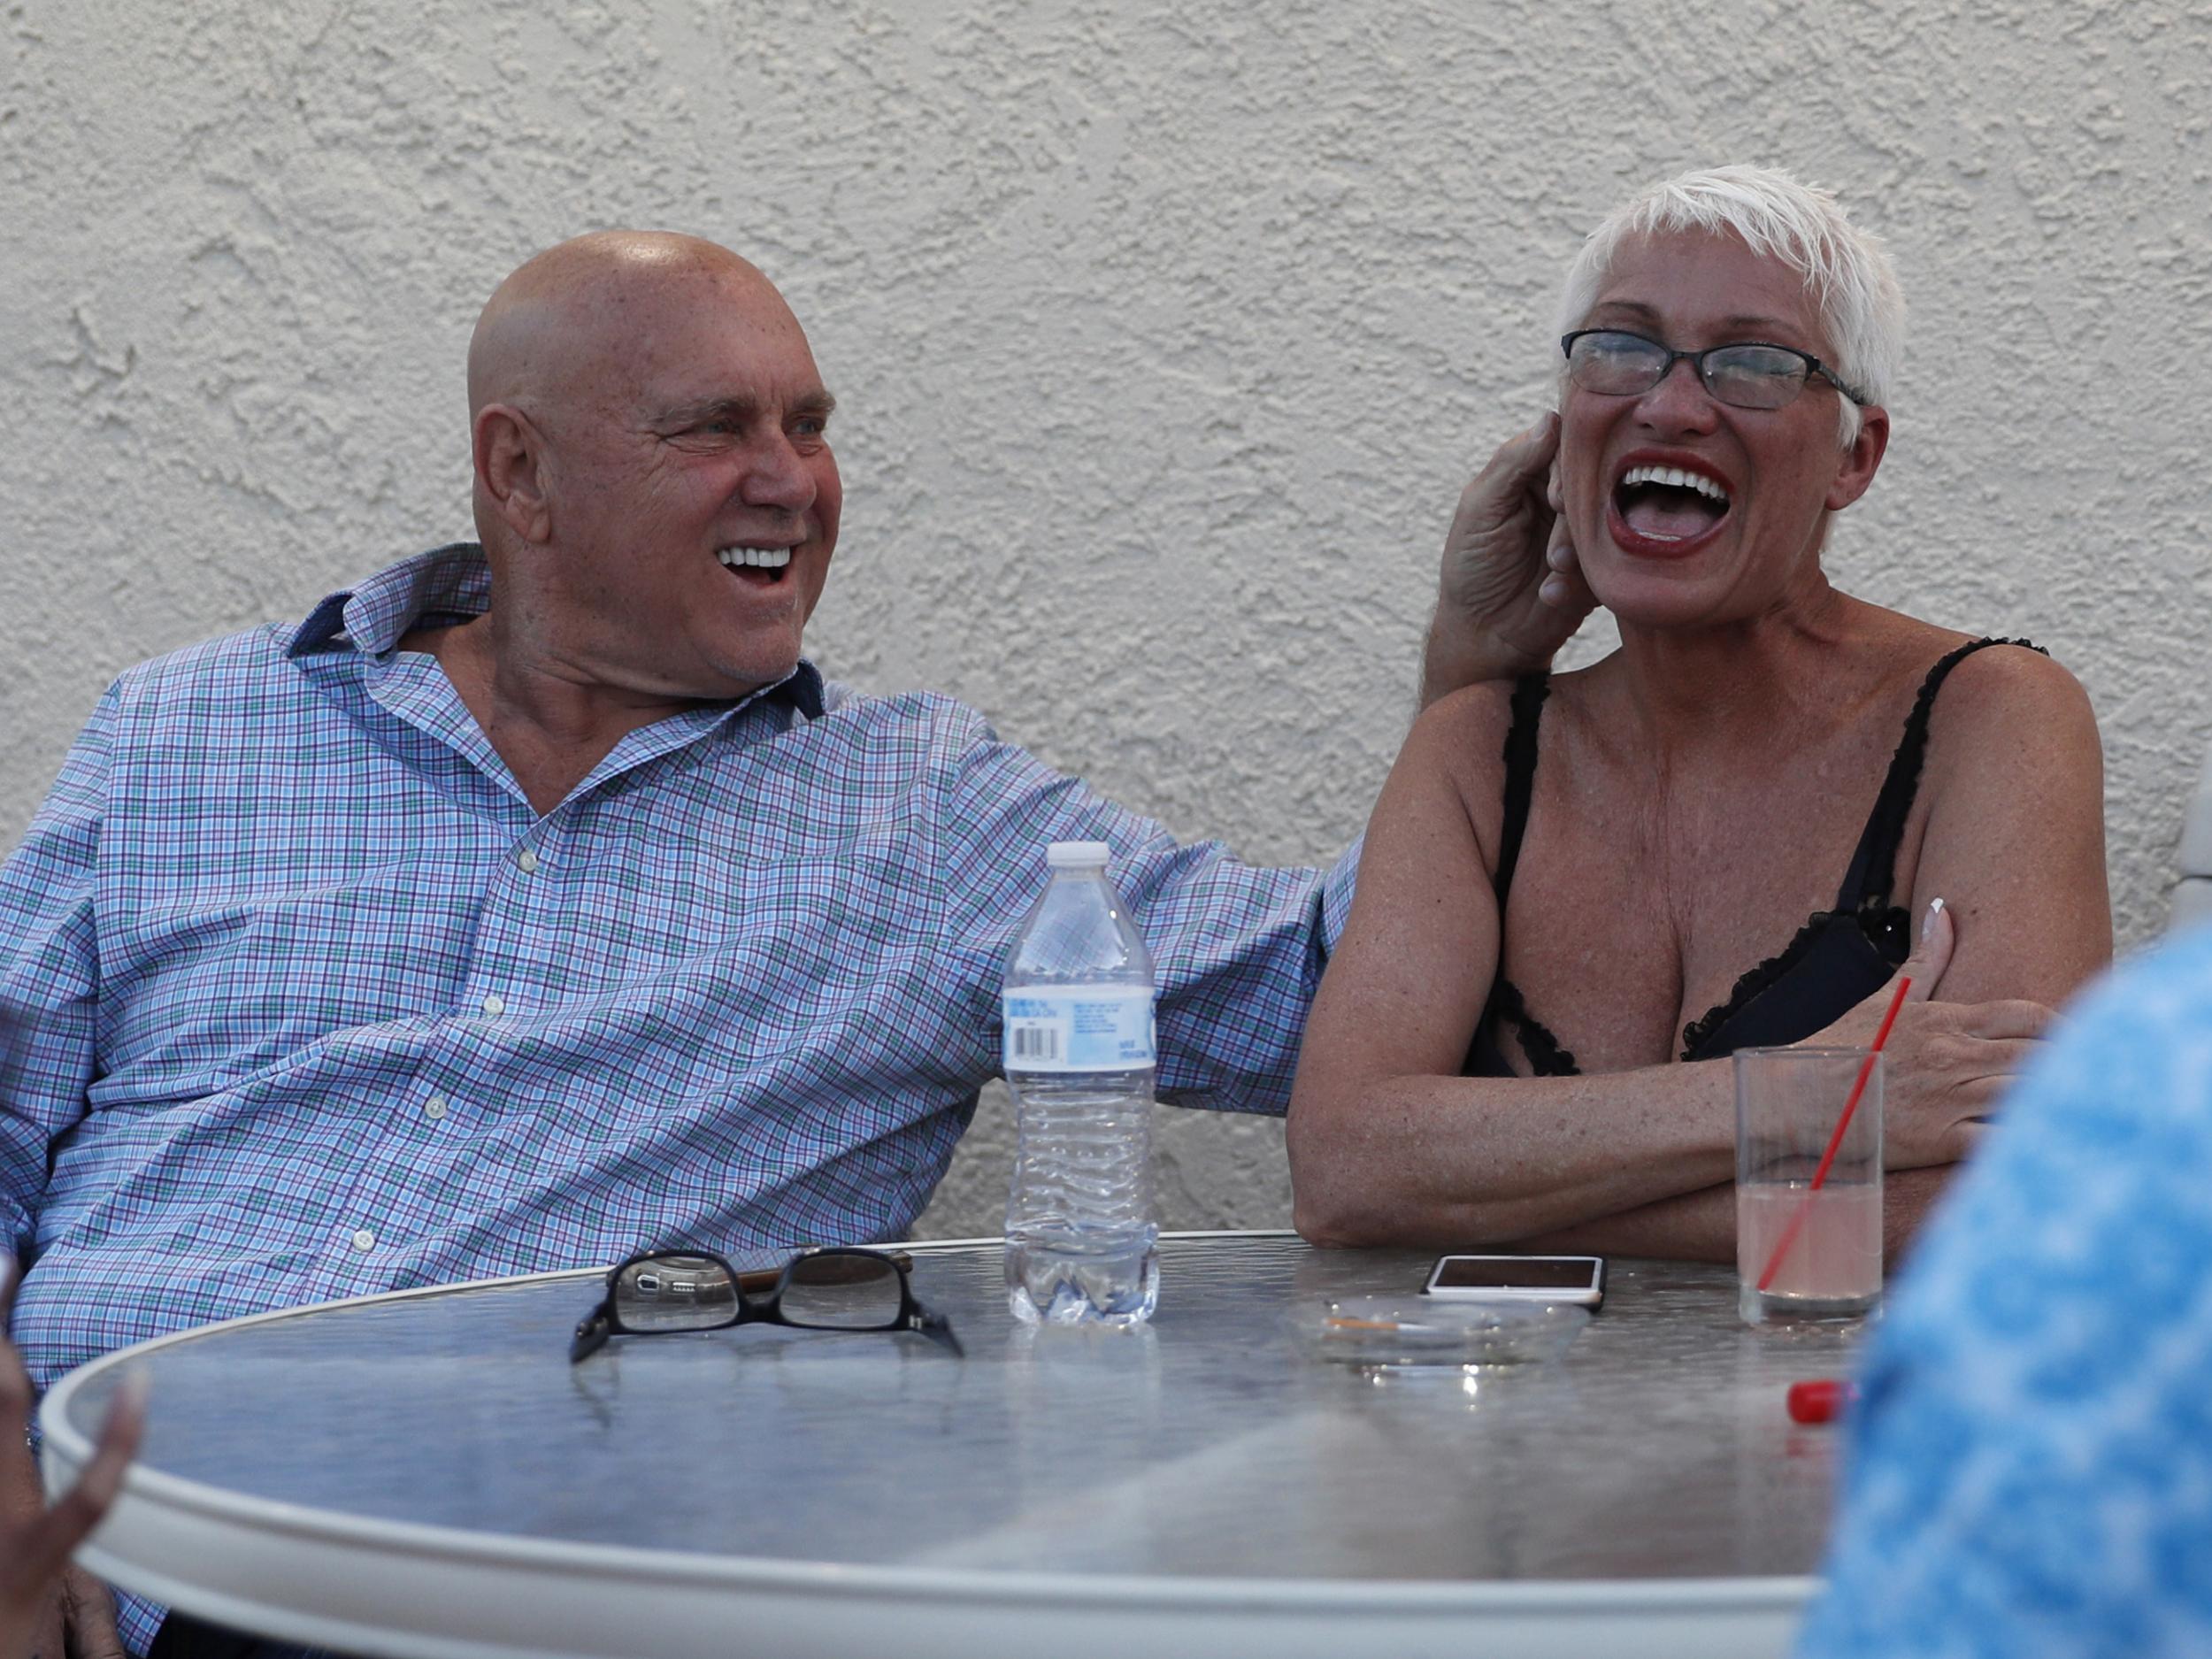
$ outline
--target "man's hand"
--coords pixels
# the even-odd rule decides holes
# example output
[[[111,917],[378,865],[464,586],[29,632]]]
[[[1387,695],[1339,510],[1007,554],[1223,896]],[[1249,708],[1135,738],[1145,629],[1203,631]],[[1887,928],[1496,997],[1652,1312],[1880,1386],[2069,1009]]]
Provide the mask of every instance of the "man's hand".
[[[126,1659],[116,1629],[112,1598],[100,1580],[68,1564],[70,1555],[104,1515],[117,1494],[143,1426],[143,1375],[127,1378],[115,1397],[93,1457],[75,1486],[50,1511],[44,1508],[35,1467],[21,1434],[33,1402],[30,1381],[12,1345],[0,1334],[0,1659]],[[19,1278],[13,1262],[0,1255],[0,1332],[4,1332]]]
[[[1424,657],[1422,705],[1469,684],[1542,669],[1578,628],[1595,603],[1578,570],[1558,502],[1555,469],[1559,441],[1559,419],[1550,413],[1502,447],[1463,492],[1444,546],[1438,601]]]

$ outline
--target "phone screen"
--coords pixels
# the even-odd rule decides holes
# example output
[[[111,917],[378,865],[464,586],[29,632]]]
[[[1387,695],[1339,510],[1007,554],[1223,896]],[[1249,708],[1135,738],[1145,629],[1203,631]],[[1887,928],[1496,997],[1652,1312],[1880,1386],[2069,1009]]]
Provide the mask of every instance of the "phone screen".
[[[1434,1289],[1588,1289],[1594,1286],[1598,1263],[1587,1259],[1515,1258],[1466,1256],[1446,1256],[1440,1261],[1431,1284]]]

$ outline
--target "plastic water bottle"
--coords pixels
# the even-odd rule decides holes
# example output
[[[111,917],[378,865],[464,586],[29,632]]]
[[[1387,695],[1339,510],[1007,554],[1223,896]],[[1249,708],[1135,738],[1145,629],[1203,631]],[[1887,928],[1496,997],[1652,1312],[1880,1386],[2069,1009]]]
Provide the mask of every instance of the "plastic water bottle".
[[[1151,1210],[1149,1155],[1155,1060],[1153,969],[1148,953],[1106,875],[1110,849],[1103,842],[1052,842],[1046,852],[1050,882],[1011,949],[1003,979],[1004,1072],[1018,1104],[1018,1143],[1007,1217],[1006,1278],[1010,1310],[1025,1323],[1136,1325],[1150,1317],[1157,1296],[1156,1227]]]

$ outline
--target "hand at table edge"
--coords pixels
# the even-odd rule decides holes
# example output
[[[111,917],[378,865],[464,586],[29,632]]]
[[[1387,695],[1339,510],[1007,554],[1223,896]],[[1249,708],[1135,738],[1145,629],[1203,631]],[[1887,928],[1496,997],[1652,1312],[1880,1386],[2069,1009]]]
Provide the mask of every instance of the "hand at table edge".
[[[127,1374],[119,1388],[91,1458],[74,1486],[50,1509],[46,1506],[36,1465],[16,1425],[27,1424],[34,1398],[30,1379],[12,1343],[0,1335],[0,1659],[125,1659],[111,1592],[97,1578],[70,1563],[71,1555],[104,1517],[117,1496],[142,1432],[147,1388],[143,1371]],[[4,1331],[20,1276],[13,1259],[0,1253],[0,1331]]]

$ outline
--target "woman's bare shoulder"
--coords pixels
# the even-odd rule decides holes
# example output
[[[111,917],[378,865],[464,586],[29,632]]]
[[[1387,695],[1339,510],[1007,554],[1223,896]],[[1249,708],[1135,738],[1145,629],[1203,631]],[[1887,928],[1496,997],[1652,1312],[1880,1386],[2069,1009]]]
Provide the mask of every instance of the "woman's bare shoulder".
[[[1950,677],[1962,687],[1974,687],[1973,696],[2002,698],[2008,695],[2086,697],[2075,676],[2052,654],[2027,639],[1997,638],[1993,642],[1961,660]]]
[[[1438,783],[1448,793],[1474,841],[1486,870],[1494,868],[1504,791],[1504,749],[1511,724],[1515,681],[1501,680],[1472,684],[1437,701],[1422,712],[1407,736],[1371,825],[1371,841],[1386,814],[1425,811],[1419,803],[1439,801]]]
[[[2094,716],[2086,691],[2071,672],[2055,659],[2024,641],[2008,641],[1973,652],[1956,664],[1944,682],[1931,715],[1930,739],[1932,748],[1998,742],[2008,748],[2086,742],[2093,752],[2097,742]]]
[[[2009,642],[1979,649],[1958,661],[1944,681],[1929,711],[1921,793],[1927,822],[1992,846],[2001,826],[2009,825],[2027,842],[2061,848],[2101,842],[2103,764],[2100,734],[2087,694],[2068,668],[2034,649]]]
[[[2029,641],[1999,638],[1956,661],[1945,676],[1931,712],[1931,742],[1940,743],[1947,737],[1974,738],[2008,728],[2032,729],[2048,720],[2069,726],[2090,715],[2086,694],[2067,669]],[[1993,636],[1973,634],[1869,605],[1868,641],[1889,660],[1895,681],[1920,687],[1938,664],[1951,654]]]
[[[1479,784],[1502,777],[1503,747],[1512,723],[1512,704],[1517,681],[1492,680],[1471,684],[1437,700],[1419,715],[1409,737],[1407,749],[1419,749],[1424,761],[1442,765],[1463,784]]]

